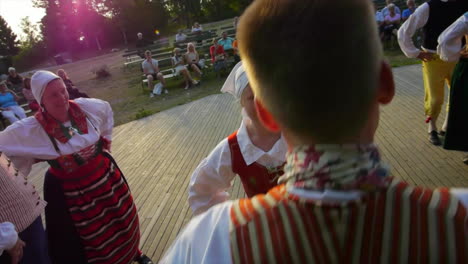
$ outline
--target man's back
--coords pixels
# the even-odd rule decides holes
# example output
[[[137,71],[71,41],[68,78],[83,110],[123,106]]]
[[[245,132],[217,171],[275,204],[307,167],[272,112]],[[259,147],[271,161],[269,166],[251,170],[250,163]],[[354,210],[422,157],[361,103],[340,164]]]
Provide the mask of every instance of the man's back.
[[[431,190],[412,186],[394,179],[388,189],[363,196],[357,200],[344,202],[330,203],[308,200],[302,197],[288,193],[283,185],[272,190],[265,196],[257,196],[252,199],[234,202],[231,208],[231,244],[233,263],[270,263],[274,260],[284,263],[290,260],[294,263],[359,263],[426,263],[430,260],[436,263],[467,263],[468,241],[466,221],[467,212],[456,196],[451,195],[448,189]]]

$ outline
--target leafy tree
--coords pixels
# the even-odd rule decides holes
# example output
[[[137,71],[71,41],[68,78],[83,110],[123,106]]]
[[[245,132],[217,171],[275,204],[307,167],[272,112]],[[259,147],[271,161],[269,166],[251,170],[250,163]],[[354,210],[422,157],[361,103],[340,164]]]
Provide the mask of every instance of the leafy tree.
[[[17,37],[13,32],[4,19],[0,15],[0,56],[5,56],[7,57],[16,55],[19,51]]]
[[[31,47],[33,46],[41,40],[40,36],[38,32],[40,27],[36,24],[34,24],[30,21],[28,16],[27,16],[23,18],[22,17],[20,26],[22,30],[24,36],[20,38],[22,39],[20,40],[21,44],[21,47]]]

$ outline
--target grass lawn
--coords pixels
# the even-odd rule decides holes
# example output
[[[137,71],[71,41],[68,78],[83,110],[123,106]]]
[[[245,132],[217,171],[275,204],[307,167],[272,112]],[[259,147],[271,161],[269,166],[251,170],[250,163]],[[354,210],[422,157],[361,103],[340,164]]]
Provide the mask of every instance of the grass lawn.
[[[213,73],[208,73],[203,79],[201,85],[187,90],[183,89],[185,85],[182,77],[172,79],[167,82],[167,87],[170,94],[164,94],[150,98],[150,91],[146,85],[142,90],[141,83],[141,72],[137,66],[127,69],[120,67],[110,67],[111,76],[104,79],[94,79],[78,82],[77,86],[91,96],[108,101],[111,105],[114,111],[115,125],[119,125],[180,105],[196,100],[209,95],[219,93],[226,77],[216,78]],[[392,67],[396,67],[420,63],[418,59],[408,59],[399,49],[385,50],[385,55]]]
[[[399,48],[398,49],[386,50],[385,49],[384,54],[388,61],[392,67],[397,67],[410,65],[422,63],[419,59],[411,58],[407,58]]]
[[[86,92],[92,97],[98,98],[110,102],[114,112],[115,125],[119,125],[137,119],[180,105],[196,100],[211,94],[219,93],[221,87],[224,82],[224,78],[217,79],[212,72],[206,75],[200,85],[186,90],[184,89],[185,83],[182,77],[172,79],[167,81],[168,94],[164,94],[150,98],[150,91],[146,85],[142,89],[141,82],[141,72],[136,67],[130,69],[124,70],[120,68],[111,69],[111,76],[104,79],[93,79],[77,83],[77,87]]]

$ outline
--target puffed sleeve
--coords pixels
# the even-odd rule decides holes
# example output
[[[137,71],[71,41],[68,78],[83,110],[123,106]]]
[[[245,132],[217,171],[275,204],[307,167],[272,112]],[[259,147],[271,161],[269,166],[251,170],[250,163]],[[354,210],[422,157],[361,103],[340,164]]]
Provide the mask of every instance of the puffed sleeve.
[[[414,58],[418,56],[421,51],[417,48],[415,46],[413,42],[412,38],[416,31],[421,28],[424,27],[428,20],[429,16],[429,4],[425,3],[418,7],[415,11],[403,24],[398,31],[398,41],[401,49],[407,57]]]
[[[445,61],[458,61],[462,47],[462,40],[463,36],[468,34],[468,12],[458,19],[451,25],[447,29],[442,32],[438,39],[439,44],[437,48],[438,53],[441,59]]]
[[[12,248],[16,243],[18,239],[18,235],[13,224],[9,222],[2,222],[4,223],[0,223],[0,257],[5,249],[6,250],[7,250]]]
[[[81,107],[83,111],[85,111],[88,116],[93,118],[93,125],[97,126],[100,132],[101,136],[110,141],[112,140],[112,132],[114,124],[113,112],[111,107],[109,103],[105,101],[99,99],[91,98],[79,98],[74,101]]]
[[[204,212],[214,205],[225,201],[229,199],[229,195],[227,191],[230,187],[235,174],[232,170],[231,159],[231,154],[227,138],[220,142],[207,158],[202,161],[192,174],[189,186],[189,204],[194,214],[196,215]]]

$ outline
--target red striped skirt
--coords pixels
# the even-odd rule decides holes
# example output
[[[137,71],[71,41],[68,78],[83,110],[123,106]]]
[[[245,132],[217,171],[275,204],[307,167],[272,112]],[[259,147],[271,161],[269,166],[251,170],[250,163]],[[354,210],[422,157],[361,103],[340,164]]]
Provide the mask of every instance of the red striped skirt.
[[[66,207],[81,242],[85,257],[88,263],[105,264],[130,263],[134,260],[138,253],[140,235],[139,230],[139,222],[136,208],[128,186],[119,168],[108,154],[100,154],[71,173],[52,168],[49,171],[61,184]]]

